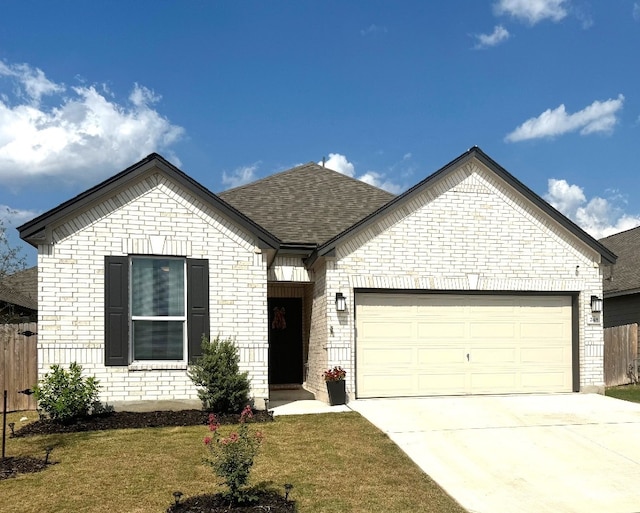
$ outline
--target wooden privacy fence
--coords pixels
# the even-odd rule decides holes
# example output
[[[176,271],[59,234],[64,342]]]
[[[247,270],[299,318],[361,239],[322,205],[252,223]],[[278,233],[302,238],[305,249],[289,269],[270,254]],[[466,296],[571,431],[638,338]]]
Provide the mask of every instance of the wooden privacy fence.
[[[604,329],[604,348],[605,386],[616,386],[631,383],[637,381],[638,351],[638,324],[626,325],[608,328]]]
[[[0,325],[0,381],[1,391],[7,390],[7,411],[30,410],[36,409],[36,402],[33,397],[18,393],[18,391],[33,387],[37,382],[37,323],[24,323],[20,324],[6,324]]]

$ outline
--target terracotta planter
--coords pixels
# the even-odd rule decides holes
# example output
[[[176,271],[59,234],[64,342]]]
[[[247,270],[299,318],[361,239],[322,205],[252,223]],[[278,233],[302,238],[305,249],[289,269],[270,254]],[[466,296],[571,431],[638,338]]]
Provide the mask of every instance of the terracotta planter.
[[[346,402],[346,389],[344,379],[339,381],[328,381],[326,382],[329,399],[329,403],[331,406],[345,404]]]

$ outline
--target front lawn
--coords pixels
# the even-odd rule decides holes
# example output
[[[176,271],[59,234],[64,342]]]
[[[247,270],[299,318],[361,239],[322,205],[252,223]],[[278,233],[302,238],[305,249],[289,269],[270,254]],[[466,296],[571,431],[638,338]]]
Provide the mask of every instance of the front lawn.
[[[42,513],[81,511],[89,513],[108,512],[148,513],[165,511],[173,500],[172,493],[178,489],[187,497],[221,490],[210,468],[201,463],[206,454],[202,440],[208,433],[207,426],[131,429],[7,438],[6,456],[29,456],[44,457],[44,447],[52,446],[51,460],[56,463],[43,471],[0,481],[2,492],[0,512]],[[386,512],[464,513],[463,509],[447,495],[383,434],[358,414],[351,413],[277,417],[274,422],[258,424],[266,438],[252,473],[253,483],[269,483],[283,490],[284,483],[294,484],[290,497],[297,502],[299,513]],[[18,414],[9,419],[19,425]]]
[[[619,399],[634,402],[640,403],[640,385],[622,385],[624,386],[611,387],[606,389],[605,395]]]

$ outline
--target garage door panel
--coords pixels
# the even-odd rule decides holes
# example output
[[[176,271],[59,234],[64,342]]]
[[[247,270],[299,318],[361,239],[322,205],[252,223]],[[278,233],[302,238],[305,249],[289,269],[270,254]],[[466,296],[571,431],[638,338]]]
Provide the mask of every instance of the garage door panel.
[[[465,336],[466,328],[466,324],[460,321],[450,322],[445,322],[439,321],[429,322],[421,319],[416,321],[417,327],[417,336],[419,340],[429,339],[434,340],[442,340],[459,339]]]
[[[413,382],[415,378],[409,375],[402,369],[394,373],[387,374],[383,376],[379,373],[367,374],[358,377],[361,382],[361,386],[365,387],[369,392],[371,397],[384,397],[388,394],[388,390],[396,390],[398,396],[412,396],[416,387]]]
[[[539,323],[530,323],[524,322],[520,324],[520,335],[522,338],[533,339],[548,339],[552,338],[560,340],[565,339],[570,328],[571,327],[564,322],[559,322],[551,323],[547,322]]]
[[[410,322],[400,322],[391,318],[387,319],[379,319],[373,322],[367,323],[363,326],[361,336],[370,339],[376,339],[389,340],[390,338],[403,339],[411,339],[413,336],[413,324]]]
[[[519,359],[519,353],[514,347],[481,347],[477,348],[474,348],[470,354],[470,360],[473,365],[486,364],[484,365],[507,364],[516,364]]]
[[[476,393],[498,393],[512,391],[518,387],[518,373],[514,371],[509,372],[503,371],[493,371],[488,369],[484,371],[472,371],[470,374],[470,388]]]
[[[401,365],[407,368],[411,366],[414,359],[414,349],[409,347],[395,346],[391,352],[387,346],[382,347],[367,349],[361,353],[361,365],[368,367],[372,367],[379,366],[384,368],[386,366]]]
[[[545,346],[541,347],[522,348],[521,352],[521,362],[525,364],[540,364],[565,366],[571,363],[571,353],[566,348],[555,346]]]
[[[456,364],[466,360],[466,354],[464,348],[449,347],[445,345],[444,346],[424,347],[416,348],[417,353],[416,358],[419,369],[427,368],[443,364]]]
[[[545,372],[538,371],[536,372],[523,372],[521,377],[522,387],[528,392],[562,392],[566,391],[567,386],[570,387],[571,383],[567,381],[566,373],[561,370],[555,371],[550,370]]]
[[[475,339],[485,339],[489,340],[494,339],[506,339],[513,340],[515,333],[515,327],[512,322],[508,321],[494,322],[473,322],[469,322],[470,336]]]
[[[411,394],[415,396],[422,395],[442,395],[443,393],[450,394],[464,394],[467,387],[466,378],[465,374],[453,374],[449,372],[439,372],[435,369],[433,372],[420,374],[418,378],[417,388]]]
[[[358,397],[383,397],[483,393],[568,392],[572,391],[572,301],[570,296],[510,296],[434,294],[394,294],[362,293],[356,295],[356,380]]]

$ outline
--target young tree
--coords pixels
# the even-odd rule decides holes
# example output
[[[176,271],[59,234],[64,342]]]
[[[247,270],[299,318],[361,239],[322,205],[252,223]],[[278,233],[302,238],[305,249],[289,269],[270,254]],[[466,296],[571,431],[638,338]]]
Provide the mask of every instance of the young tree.
[[[3,219],[0,216],[0,281],[6,276],[26,268],[26,258],[22,253],[20,248],[16,247],[12,247],[7,235],[7,229]]]
[[[0,216],[0,293],[3,289],[6,297],[11,295],[6,293],[6,286],[3,286],[2,282],[5,277],[23,269],[26,267],[26,258],[18,247],[12,247],[7,236],[7,228],[2,218]],[[6,298],[0,297],[0,325],[11,321],[15,317],[14,304]]]

